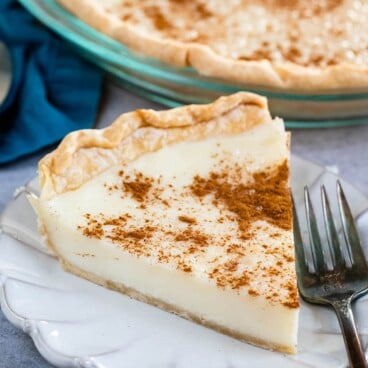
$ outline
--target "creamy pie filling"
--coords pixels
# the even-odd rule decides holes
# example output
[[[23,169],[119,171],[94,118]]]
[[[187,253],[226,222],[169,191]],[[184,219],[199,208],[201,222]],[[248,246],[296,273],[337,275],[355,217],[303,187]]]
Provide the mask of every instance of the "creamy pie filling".
[[[216,136],[197,141],[187,141],[169,145],[155,152],[145,154],[136,160],[122,166],[117,165],[96,176],[75,190],[62,193],[50,199],[41,197],[34,203],[47,238],[61,258],[67,263],[103,280],[108,280],[175,307],[183,314],[187,313],[264,346],[291,352],[295,352],[297,329],[298,309],[289,195],[287,187],[288,173],[288,150],[287,137],[281,121],[269,121],[240,134]],[[273,195],[269,201],[266,197],[271,190]]]

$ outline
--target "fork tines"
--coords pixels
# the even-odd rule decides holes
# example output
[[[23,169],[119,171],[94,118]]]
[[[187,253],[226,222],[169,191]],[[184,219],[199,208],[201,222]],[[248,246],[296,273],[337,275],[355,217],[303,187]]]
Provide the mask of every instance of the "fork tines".
[[[340,270],[347,267],[358,267],[368,270],[368,267],[355,224],[354,218],[349,207],[346,197],[341,185],[340,181],[337,181],[337,199],[341,222],[341,228],[346,242],[340,241],[339,234],[337,230],[336,222],[332,213],[330,202],[324,185],[321,186],[321,195],[322,209],[326,238],[327,247],[323,247],[323,243],[318,226],[316,217],[309,192],[308,187],[304,187],[304,194],[305,208],[310,245],[311,261],[314,271],[317,272],[326,271],[330,269]],[[299,266],[310,270],[308,258],[305,253],[304,246],[297,246],[296,250],[298,261],[305,260]],[[302,244],[302,238],[296,211],[294,205],[294,235],[296,244]],[[328,264],[330,259],[331,265]]]

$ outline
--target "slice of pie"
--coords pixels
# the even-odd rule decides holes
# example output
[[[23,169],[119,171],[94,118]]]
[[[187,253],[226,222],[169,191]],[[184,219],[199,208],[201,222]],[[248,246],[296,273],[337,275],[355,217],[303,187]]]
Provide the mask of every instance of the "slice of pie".
[[[30,199],[38,215],[40,231],[66,270],[91,281],[154,305],[234,337],[259,346],[289,353],[295,353],[299,309],[294,262],[291,203],[289,189],[289,155],[288,136],[280,119],[272,120],[264,98],[252,94],[238,93],[218,100],[208,105],[193,105],[165,111],[140,110],[122,115],[108,128],[101,130],[83,130],[69,134],[56,150],[41,160],[39,166],[41,197]]]
[[[56,0],[85,22],[141,54],[150,56],[170,64],[181,66],[192,66],[204,75],[221,78],[232,82],[302,91],[317,91],[335,89],[368,88],[368,2],[364,0],[241,0],[193,0],[189,1],[167,0]]]

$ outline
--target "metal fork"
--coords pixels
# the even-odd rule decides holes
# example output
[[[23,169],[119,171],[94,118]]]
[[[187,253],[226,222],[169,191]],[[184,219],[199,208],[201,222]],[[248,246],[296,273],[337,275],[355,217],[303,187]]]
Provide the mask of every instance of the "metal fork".
[[[351,307],[353,301],[368,291],[368,267],[355,225],[354,220],[340,182],[337,180],[337,198],[343,233],[346,241],[340,241],[332,213],[329,200],[324,186],[321,187],[321,192],[323,215],[327,238],[326,242],[322,242],[307,186],[304,190],[305,204],[311,256],[306,256],[308,252],[307,244],[303,243],[297,214],[294,204],[294,236],[296,252],[296,263],[299,291],[304,300],[311,303],[328,305],[332,307],[337,315],[342,332],[350,364],[354,368],[368,368],[357,330]]]

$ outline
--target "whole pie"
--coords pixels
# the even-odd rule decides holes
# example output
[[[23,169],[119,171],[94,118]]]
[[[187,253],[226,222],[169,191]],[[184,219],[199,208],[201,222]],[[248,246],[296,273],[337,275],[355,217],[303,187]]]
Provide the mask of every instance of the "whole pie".
[[[166,111],[140,110],[122,115],[108,128],[101,130],[84,130],[71,133],[62,142],[58,148],[40,161],[39,170],[41,193],[39,198],[29,198],[38,216],[40,232],[65,269],[79,276],[255,345],[294,354],[296,347],[299,305],[295,273],[291,202],[289,190],[289,138],[280,119],[272,120],[263,97],[242,92],[218,100],[208,105],[193,105]]]
[[[139,53],[153,57],[172,65],[193,67],[201,74],[243,84],[311,91],[320,91],[326,89],[352,89],[368,87],[368,4],[366,0],[227,0],[194,0],[190,1],[176,0],[56,0],[69,10],[93,27],[117,40]]]

